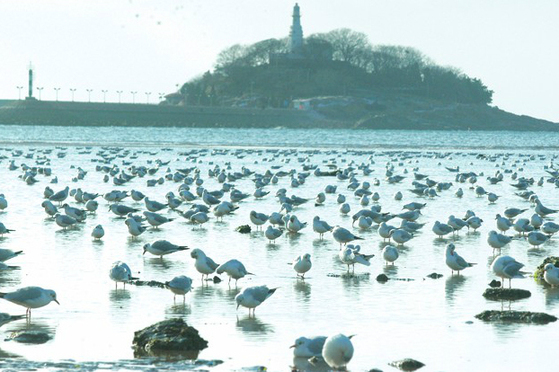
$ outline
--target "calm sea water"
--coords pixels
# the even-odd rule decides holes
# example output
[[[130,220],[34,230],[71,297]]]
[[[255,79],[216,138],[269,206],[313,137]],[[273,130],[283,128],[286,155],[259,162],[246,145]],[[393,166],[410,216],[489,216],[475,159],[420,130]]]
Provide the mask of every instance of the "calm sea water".
[[[0,272],[0,291],[5,292],[32,284],[56,290],[60,303],[34,310],[31,322],[15,321],[0,328],[3,339],[18,330],[40,330],[52,336],[52,340],[38,346],[5,341],[0,346],[0,366],[58,368],[197,368],[188,362],[157,359],[135,359],[131,347],[134,331],[168,318],[182,317],[210,343],[198,358],[225,362],[209,369],[218,371],[263,366],[271,370],[285,370],[304,361],[294,361],[289,347],[299,336],[354,334],[355,353],[348,369],[361,372],[376,367],[390,372],[389,362],[410,356],[427,364],[423,370],[555,370],[548,357],[555,349],[556,324],[545,325],[487,324],[473,318],[483,310],[507,308],[559,314],[559,290],[548,288],[531,279],[513,280],[513,286],[531,291],[531,298],[511,303],[488,301],[481,295],[494,277],[488,268],[494,256],[486,241],[488,231],[495,229],[494,216],[508,207],[532,208],[528,202],[514,195],[510,172],[499,185],[489,185],[485,176],[509,170],[525,177],[547,177],[544,167],[554,162],[559,146],[559,133],[311,130],[271,129],[108,128],[0,126],[0,189],[10,206],[0,213],[0,221],[15,231],[0,239],[0,248],[24,250],[25,254],[7,262],[20,268]],[[114,190],[138,189],[154,200],[164,202],[167,191],[177,192],[179,184],[171,181],[149,188],[145,182],[179,168],[198,167],[208,191],[220,189],[222,185],[208,175],[208,168],[231,166],[230,172],[240,171],[243,166],[259,173],[274,168],[301,172],[304,165],[316,165],[326,170],[326,163],[335,163],[341,168],[368,162],[373,172],[367,176],[356,170],[358,181],[380,180],[380,185],[371,188],[380,194],[382,211],[399,213],[407,202],[418,201],[428,203],[419,221],[427,224],[401,251],[394,267],[386,267],[380,254],[384,245],[375,228],[364,230],[351,227],[351,217],[340,215],[335,195],[345,194],[354,214],[362,208],[345,181],[311,175],[300,187],[291,188],[288,176],[265,188],[271,193],[260,201],[250,197],[239,204],[239,209],[219,223],[213,218],[199,229],[170,210],[162,213],[177,219],[158,230],[150,229],[136,240],[130,238],[123,221],[109,212],[106,201],[77,228],[63,232],[42,210],[43,190],[48,185],[58,191],[67,186],[101,194]],[[249,223],[250,210],[268,214],[281,208],[274,195],[280,187],[299,197],[313,198],[328,185],[338,186],[337,194],[327,194],[326,204],[317,208],[311,200],[292,211],[309,226],[296,235],[285,235],[271,245],[259,230],[245,235],[234,231],[237,226]],[[202,249],[219,264],[236,257],[256,276],[239,280],[239,289],[229,288],[226,282],[203,285],[188,251],[176,253],[161,259],[142,254],[143,244],[161,239]],[[338,245],[328,233],[322,242],[312,230],[312,218],[317,215],[331,224],[345,227],[364,238],[362,252],[375,254],[370,267],[356,266],[355,277],[343,276],[347,267],[338,261]],[[454,241],[459,254],[478,265],[454,277],[445,264],[444,251],[450,239],[438,240],[431,230],[434,220],[446,221],[450,214],[461,217],[470,209],[485,221],[477,233],[462,231]],[[107,274],[111,265],[115,260],[125,261],[142,280],[167,281],[180,274],[194,278],[194,287],[184,304],[167,290],[129,285],[117,290]],[[107,146],[118,146],[128,151],[114,150],[115,158],[107,164],[127,168],[123,161],[154,167],[156,159],[169,163],[152,176],[137,178],[122,187],[103,182],[103,174],[94,170]],[[504,251],[526,265],[530,272],[547,256],[559,254],[556,237],[537,250],[530,249],[525,239],[514,240]],[[243,286],[264,284],[280,289],[256,310],[256,318],[249,318],[246,308],[235,309],[234,297]],[[454,186],[433,199],[418,197],[410,192],[414,169],[439,182],[454,182]],[[36,176],[39,182],[29,187],[19,177],[23,172],[7,170],[9,161],[32,166],[46,158],[59,184],[50,184],[51,177]],[[446,166],[479,173],[478,183],[501,197],[495,205],[475,196],[470,184],[457,184]],[[304,281],[297,279],[289,262],[302,253],[311,253],[313,266]],[[554,184],[531,187],[548,207],[559,208],[559,194]],[[387,165],[406,178],[400,184],[388,184],[384,178]],[[251,177],[235,181],[236,188],[251,195],[255,188]],[[14,314],[24,313],[23,308],[1,300],[0,311]],[[101,223],[107,235],[99,242],[91,240],[91,229]],[[73,182],[78,166],[88,172],[85,179]],[[382,285],[374,279],[381,272],[394,279]],[[432,271],[445,275],[436,281],[425,277]],[[127,199],[124,204],[144,209],[144,204]],[[405,194],[402,202],[392,199],[397,190]],[[461,186],[465,196],[459,200],[453,194]],[[532,209],[521,217],[531,217]],[[399,225],[398,217],[389,223]]]

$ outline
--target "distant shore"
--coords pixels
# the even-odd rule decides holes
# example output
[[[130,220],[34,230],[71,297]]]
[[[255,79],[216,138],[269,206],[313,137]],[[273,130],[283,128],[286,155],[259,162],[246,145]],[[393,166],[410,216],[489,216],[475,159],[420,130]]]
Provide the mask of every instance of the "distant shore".
[[[375,110],[358,106],[312,110],[194,106],[177,106],[148,104],[69,102],[26,100],[0,100],[0,124],[78,126],[106,126],[213,127],[272,128],[276,127],[297,128],[395,129],[412,130],[502,130],[525,131],[559,131],[559,124],[526,116],[515,115],[496,108],[480,105],[439,104],[431,102],[420,102],[399,97],[397,100],[388,98],[383,100],[382,109]]]

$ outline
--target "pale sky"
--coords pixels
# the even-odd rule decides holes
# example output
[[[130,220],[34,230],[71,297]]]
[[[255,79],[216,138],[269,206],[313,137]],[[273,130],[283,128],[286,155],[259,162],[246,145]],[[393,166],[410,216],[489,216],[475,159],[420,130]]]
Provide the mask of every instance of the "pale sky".
[[[132,101],[131,91],[136,91],[136,102],[146,102],[149,96],[150,103],[156,102],[160,93],[171,93],[180,84],[213,68],[217,54],[223,49],[236,43],[247,44],[270,38],[281,38],[288,35],[294,1],[271,0],[0,0],[0,99],[18,99],[18,86],[24,86],[22,98],[27,92],[27,67],[31,61],[36,71],[35,87],[43,87],[42,99],[55,100],[55,88],[60,88],[59,100],[71,100],[70,88],[76,89],[75,100],[87,101],[90,88],[92,101],[103,101],[103,90],[107,90],[106,101],[118,101],[117,91],[122,90],[122,102]],[[373,44],[386,44],[410,46],[418,49],[440,65],[457,67],[470,76],[479,78],[494,92],[494,104],[504,110],[559,122],[559,0],[299,0],[304,35],[344,28],[365,33]]]

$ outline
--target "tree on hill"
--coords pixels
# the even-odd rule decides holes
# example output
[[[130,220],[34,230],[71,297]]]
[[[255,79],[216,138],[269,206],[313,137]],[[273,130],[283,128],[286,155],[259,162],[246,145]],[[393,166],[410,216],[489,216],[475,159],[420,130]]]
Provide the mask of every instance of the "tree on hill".
[[[306,39],[301,56],[289,54],[287,39],[268,39],[249,45],[234,45],[220,52],[216,60],[214,72],[209,72],[184,84],[181,90],[188,105],[224,105],[239,104],[266,107],[286,107],[285,103],[297,98],[334,95],[346,95],[356,92],[362,93],[387,90],[451,102],[487,104],[491,103],[493,93],[479,79],[471,78],[458,69],[438,66],[415,48],[387,45],[372,45],[365,34],[345,28],[324,33],[310,35]]]

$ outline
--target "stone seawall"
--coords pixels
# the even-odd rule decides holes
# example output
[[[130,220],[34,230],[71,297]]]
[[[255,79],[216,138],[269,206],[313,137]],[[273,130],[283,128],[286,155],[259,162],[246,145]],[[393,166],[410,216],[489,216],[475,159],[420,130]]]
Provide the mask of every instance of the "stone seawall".
[[[0,124],[39,125],[82,126],[88,125],[97,126],[170,126],[203,127],[207,126],[218,127],[303,127],[316,126],[315,121],[307,112],[285,109],[252,109],[224,107],[185,107],[136,104],[34,101],[0,101]]]

